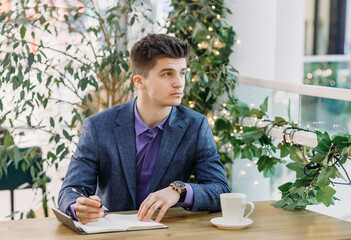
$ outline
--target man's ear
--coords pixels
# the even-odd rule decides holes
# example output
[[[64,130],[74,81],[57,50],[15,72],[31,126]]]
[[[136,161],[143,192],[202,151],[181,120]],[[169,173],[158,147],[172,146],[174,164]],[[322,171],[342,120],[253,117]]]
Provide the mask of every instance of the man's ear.
[[[144,88],[143,82],[143,78],[142,75],[134,75],[133,79],[134,87],[139,90],[143,90]]]

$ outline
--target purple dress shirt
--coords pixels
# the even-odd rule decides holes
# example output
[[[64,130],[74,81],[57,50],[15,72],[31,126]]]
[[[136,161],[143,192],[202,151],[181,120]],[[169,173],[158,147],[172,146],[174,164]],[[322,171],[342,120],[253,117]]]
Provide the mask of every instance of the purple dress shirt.
[[[153,128],[151,129],[145,125],[140,116],[137,110],[135,101],[134,109],[135,121],[136,145],[136,164],[137,168],[136,172],[137,180],[137,204],[138,208],[140,205],[148,195],[151,179],[156,161],[158,152],[160,146],[163,129],[165,123],[168,119],[169,115],[161,122]],[[193,203],[193,191],[192,187],[186,183],[187,193],[185,200],[179,204],[183,207],[191,208]]]
[[[135,122],[136,144],[136,166],[137,188],[137,206],[138,208],[148,195],[150,184],[160,145],[164,125],[167,120],[169,115],[161,122],[153,128],[151,129],[145,125],[140,116],[137,110],[135,100],[134,109]],[[186,197],[184,202],[180,202],[180,206],[190,209],[192,208],[194,198],[192,186],[186,183],[187,193]],[[77,217],[74,210],[75,202],[69,206],[69,214],[77,221]]]

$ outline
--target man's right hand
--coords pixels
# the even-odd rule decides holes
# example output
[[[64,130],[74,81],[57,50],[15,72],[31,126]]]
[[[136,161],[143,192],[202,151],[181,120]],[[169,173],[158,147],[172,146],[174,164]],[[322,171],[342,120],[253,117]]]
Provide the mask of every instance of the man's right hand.
[[[97,222],[104,214],[104,209],[99,207],[101,206],[101,205],[99,197],[94,195],[95,196],[91,196],[88,198],[79,197],[76,201],[76,205],[74,207],[78,220],[83,224],[94,222]]]

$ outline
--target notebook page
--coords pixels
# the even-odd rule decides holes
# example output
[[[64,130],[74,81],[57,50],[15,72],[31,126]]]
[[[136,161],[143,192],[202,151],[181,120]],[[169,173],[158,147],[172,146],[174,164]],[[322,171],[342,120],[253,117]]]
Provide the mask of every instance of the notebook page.
[[[105,217],[105,218],[110,220],[116,224],[117,225],[124,229],[132,230],[143,229],[162,228],[166,228],[167,226],[163,224],[155,222],[156,221],[151,220],[148,222],[137,221],[137,214],[126,215],[124,214],[110,214]]]
[[[104,218],[100,218],[100,219],[98,222],[83,224],[77,221],[74,221],[75,226],[82,229],[87,233],[97,233],[101,232],[118,231],[124,231],[128,229],[124,229],[112,222]]]

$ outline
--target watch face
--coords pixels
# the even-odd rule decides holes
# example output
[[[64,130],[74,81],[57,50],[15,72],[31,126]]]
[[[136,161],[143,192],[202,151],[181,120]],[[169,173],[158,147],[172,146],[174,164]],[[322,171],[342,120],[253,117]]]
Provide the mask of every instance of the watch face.
[[[184,183],[180,181],[174,181],[173,183],[176,188],[183,189],[185,188],[185,183]]]

